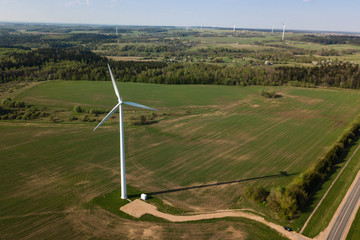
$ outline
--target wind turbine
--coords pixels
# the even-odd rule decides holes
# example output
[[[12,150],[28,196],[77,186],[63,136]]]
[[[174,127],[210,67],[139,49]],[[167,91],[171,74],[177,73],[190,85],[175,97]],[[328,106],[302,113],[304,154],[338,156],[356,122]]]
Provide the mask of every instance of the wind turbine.
[[[282,41],[284,41],[285,34],[285,30],[286,26],[287,25],[283,24],[283,30],[282,37]]]
[[[124,139],[123,118],[123,113],[122,108],[123,104],[131,106],[150,110],[154,110],[157,111],[156,109],[152,108],[139,104],[131,102],[127,102],[123,101],[118,90],[116,83],[114,78],[109,63],[108,66],[114,90],[116,95],[118,99],[118,103],[93,130],[94,131],[99,127],[118,110],[116,109],[119,108],[119,114],[120,136],[120,160],[121,182],[121,198],[123,199],[127,199],[126,179],[125,162],[125,154]]]

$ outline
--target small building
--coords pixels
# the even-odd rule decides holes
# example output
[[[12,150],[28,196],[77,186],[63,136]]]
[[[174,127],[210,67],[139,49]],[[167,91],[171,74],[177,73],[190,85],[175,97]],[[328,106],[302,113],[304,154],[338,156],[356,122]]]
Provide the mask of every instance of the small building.
[[[148,198],[146,194],[144,193],[142,193],[140,197],[141,197],[142,200],[146,201]]]

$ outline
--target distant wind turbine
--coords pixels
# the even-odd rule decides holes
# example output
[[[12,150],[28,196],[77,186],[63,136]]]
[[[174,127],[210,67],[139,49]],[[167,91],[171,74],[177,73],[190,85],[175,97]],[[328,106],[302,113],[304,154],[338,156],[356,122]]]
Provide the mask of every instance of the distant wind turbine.
[[[282,37],[282,41],[284,41],[285,34],[285,30],[286,26],[287,25],[283,24],[283,30]]]
[[[274,31],[274,25],[272,25],[272,34]]]
[[[236,30],[236,25],[234,24],[233,29],[234,33]]]
[[[152,108],[139,104],[131,102],[127,102],[123,101],[118,90],[117,86],[110,67],[108,63],[108,67],[110,74],[114,90],[116,95],[118,99],[118,103],[93,130],[94,131],[99,127],[118,110],[116,109],[119,108],[119,114],[120,136],[120,160],[121,182],[121,198],[123,199],[127,199],[126,177],[125,164],[125,155],[124,138],[123,119],[123,115],[122,106],[123,104],[131,106],[150,110],[154,110],[157,111],[156,109]]]

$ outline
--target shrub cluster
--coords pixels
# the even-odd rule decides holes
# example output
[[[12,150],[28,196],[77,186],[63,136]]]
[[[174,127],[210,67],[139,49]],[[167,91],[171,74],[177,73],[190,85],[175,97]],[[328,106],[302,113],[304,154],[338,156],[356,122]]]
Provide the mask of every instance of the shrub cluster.
[[[252,200],[256,201],[261,202],[265,201],[269,194],[269,192],[262,186],[249,186],[246,191],[246,193]]]
[[[94,122],[97,120],[93,118],[88,118],[90,117],[86,115],[81,118],[79,119],[83,122]]]
[[[22,101],[16,101],[10,98],[5,98],[7,99],[2,100],[0,108],[0,119],[5,120],[29,120],[36,119],[44,117],[47,117],[49,114],[40,110],[34,106],[28,105],[26,104]]]
[[[2,100],[2,105],[6,107],[15,108],[23,108],[25,107],[25,103],[22,101],[16,101],[10,98],[7,98]]]
[[[133,125],[145,125],[154,123],[159,122],[156,119],[157,115],[156,113],[152,113],[148,115],[140,115],[139,117],[135,117],[133,116],[130,118],[132,126]]]
[[[73,111],[77,113],[85,113],[92,114],[96,116],[100,114],[103,114],[109,112],[109,110],[98,109],[82,107],[83,106],[76,105],[75,107],[74,105]]]
[[[277,96],[275,92],[272,90],[264,91],[266,90],[261,89],[260,91],[260,95],[265,97],[268,98],[275,98]]]
[[[355,120],[349,128],[345,130],[341,137],[331,146],[324,156],[320,158],[318,162],[294,179],[288,186],[280,188],[273,189],[270,193],[267,199],[269,207],[279,212],[280,216],[286,219],[292,219],[298,210],[304,206],[312,195],[320,186],[331,174],[335,165],[340,161],[342,156],[360,135],[360,119]]]

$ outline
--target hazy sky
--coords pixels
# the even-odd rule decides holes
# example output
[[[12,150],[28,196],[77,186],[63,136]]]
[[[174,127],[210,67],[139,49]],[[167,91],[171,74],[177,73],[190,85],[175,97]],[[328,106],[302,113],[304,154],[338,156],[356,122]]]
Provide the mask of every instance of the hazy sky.
[[[0,21],[63,23],[85,23],[96,24],[129,25],[198,26],[232,27],[235,23],[237,27],[252,28],[266,28],[271,29],[272,25],[279,29],[282,23],[286,24],[288,29],[313,30],[350,31],[360,32],[360,0],[180,0],[51,0],[0,0]]]

